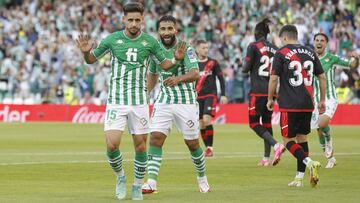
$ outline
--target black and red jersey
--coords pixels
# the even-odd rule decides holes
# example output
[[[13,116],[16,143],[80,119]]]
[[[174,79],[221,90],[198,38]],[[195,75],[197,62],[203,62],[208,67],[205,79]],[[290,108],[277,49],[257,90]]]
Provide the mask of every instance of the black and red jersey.
[[[314,107],[312,97],[314,75],[319,75],[324,72],[318,58],[312,49],[298,44],[288,44],[277,51],[274,58],[271,75],[279,75],[280,79],[279,99],[278,100],[280,111],[285,112],[312,112]]]
[[[203,98],[209,96],[217,96],[216,77],[219,79],[221,92],[221,96],[225,96],[225,83],[222,71],[220,67],[218,62],[214,59],[208,58],[208,60],[201,62],[200,60],[199,65],[200,77],[198,81],[196,83],[196,90],[198,94],[198,98]]]
[[[274,45],[268,41],[264,39],[257,41],[252,43],[248,46],[244,66],[243,72],[247,72],[250,71],[250,76],[251,84],[250,95],[259,96],[268,96],[268,85],[271,66],[272,61],[275,54],[278,48]]]

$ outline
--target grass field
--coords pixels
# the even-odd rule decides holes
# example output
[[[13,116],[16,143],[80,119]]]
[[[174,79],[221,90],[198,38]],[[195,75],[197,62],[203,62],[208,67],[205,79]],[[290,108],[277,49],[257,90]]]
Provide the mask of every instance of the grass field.
[[[320,169],[320,181],[317,188],[311,188],[308,182],[308,173],[304,188],[288,188],[287,183],[293,179],[295,172],[295,160],[287,151],[278,166],[265,168],[257,167],[257,162],[262,158],[263,142],[245,125],[223,125],[215,127],[216,134],[215,141],[215,157],[207,159],[207,176],[212,189],[212,193],[204,194],[199,194],[194,169],[188,151],[179,134],[175,129],[165,144],[163,164],[160,173],[158,189],[160,193],[143,197],[148,202],[298,202],[360,202],[360,127],[333,127],[334,141],[338,164],[334,169]],[[51,124],[47,123],[29,124],[6,124],[0,123],[0,202],[119,202],[115,199],[114,192],[115,177],[106,162],[104,138],[101,125]],[[126,135],[121,146],[125,157],[125,169],[128,181],[128,201],[131,197],[130,193],[133,174],[133,151],[130,136]],[[315,132],[309,137],[311,156],[325,165],[325,159],[322,155]],[[278,126],[275,127],[276,138],[280,139]]]

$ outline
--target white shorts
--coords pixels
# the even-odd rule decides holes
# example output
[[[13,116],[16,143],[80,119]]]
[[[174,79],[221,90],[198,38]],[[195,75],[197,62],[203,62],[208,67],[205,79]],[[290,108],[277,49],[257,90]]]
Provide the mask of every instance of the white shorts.
[[[149,105],[106,105],[106,111],[104,125],[104,131],[113,130],[117,130],[124,131],[127,122],[128,126],[129,133],[134,135],[145,134],[149,133]]]
[[[199,107],[197,103],[195,104],[155,104],[153,110],[150,125],[151,132],[161,132],[165,134],[165,135],[169,135],[172,127],[172,123],[174,122],[176,127],[183,136],[184,140],[193,140],[199,138]]]
[[[327,115],[331,120],[334,115],[336,111],[338,103],[338,101],[334,99],[329,99],[331,100],[326,100],[325,105],[326,105],[326,109],[324,115]],[[314,106],[314,110],[312,114],[311,125],[311,129],[316,129],[320,127],[318,127],[319,117],[320,116],[319,114],[317,106],[317,103],[315,103]]]

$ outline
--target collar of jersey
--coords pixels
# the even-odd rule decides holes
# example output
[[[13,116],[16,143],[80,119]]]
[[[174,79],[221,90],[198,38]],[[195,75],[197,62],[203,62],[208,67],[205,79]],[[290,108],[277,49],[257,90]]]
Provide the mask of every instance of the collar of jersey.
[[[325,58],[328,54],[328,52],[327,52],[321,57],[318,58],[321,59]]]
[[[124,36],[126,38],[130,40],[136,40],[140,38],[142,36],[143,32],[142,30],[141,33],[135,38],[130,38],[126,35],[125,30],[125,28],[122,32],[122,33]]]

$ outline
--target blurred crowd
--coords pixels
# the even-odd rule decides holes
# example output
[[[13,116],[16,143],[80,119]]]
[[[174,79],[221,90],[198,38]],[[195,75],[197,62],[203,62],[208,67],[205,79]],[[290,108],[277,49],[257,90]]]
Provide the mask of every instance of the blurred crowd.
[[[32,104],[36,103],[75,104],[106,104],[110,69],[109,56],[106,56],[94,65],[85,65],[82,55],[76,47],[74,40],[80,32],[88,33],[98,42],[110,33],[123,28],[121,21],[123,16],[122,9],[123,1],[109,0],[69,0],[65,1],[57,0],[0,0],[0,103]],[[277,34],[283,24],[295,24],[299,31],[299,39],[301,43],[311,46],[313,35],[321,31],[326,33],[330,38],[329,51],[342,57],[348,57],[355,51],[360,54],[360,0],[311,1],[303,0],[189,0],[145,0],[144,3],[146,8],[145,15],[144,31],[156,36],[156,21],[161,15],[168,14],[174,15],[178,20],[178,24],[182,37],[191,42],[197,39],[205,39],[211,41],[210,56],[218,60],[221,64],[226,80],[226,94],[233,103],[246,102],[249,89],[249,76],[241,73],[242,65],[242,60],[245,54],[247,45],[254,40],[253,31],[255,24],[265,17],[269,17],[272,22],[270,40],[279,45]],[[336,83],[345,103],[360,103],[360,68],[352,70],[337,70]]]

